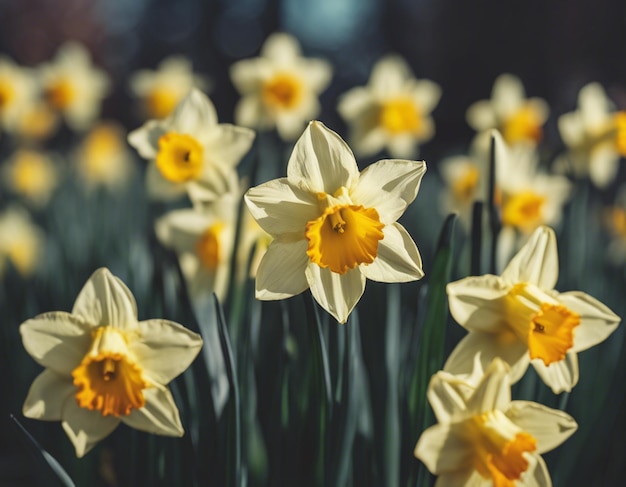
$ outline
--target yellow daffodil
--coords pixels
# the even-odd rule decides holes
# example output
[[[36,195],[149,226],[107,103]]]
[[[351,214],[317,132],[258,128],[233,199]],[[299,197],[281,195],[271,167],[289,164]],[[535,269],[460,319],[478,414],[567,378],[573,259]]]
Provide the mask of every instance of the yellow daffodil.
[[[539,98],[527,98],[522,82],[516,76],[509,74],[503,74],[498,77],[494,83],[490,100],[481,100],[471,105],[467,111],[466,117],[470,126],[479,132],[489,129],[496,129],[500,131],[508,144],[527,143],[535,145],[543,138],[543,126],[549,114],[549,108],[545,101]]]
[[[58,51],[54,60],[44,65],[40,69],[41,84],[44,98],[49,106],[57,113],[61,114],[69,126],[74,130],[83,130],[90,126],[99,115],[101,102],[108,92],[110,83],[109,79],[105,72],[93,66],[88,51],[80,44],[72,42],[63,45]]]
[[[30,214],[24,209],[17,206],[11,206],[0,213],[0,277],[4,272],[8,260],[22,276],[27,277],[33,274],[41,262],[43,256],[44,234],[42,230],[31,221]]]
[[[31,149],[20,149],[14,153],[0,170],[0,175],[5,186],[14,193],[23,197],[29,202],[36,206],[42,206],[46,204],[58,183],[58,171],[51,155]]]
[[[332,73],[331,64],[323,60],[301,57],[299,44],[295,38],[285,33],[278,33],[270,36],[263,45],[260,57],[237,62],[230,68],[231,79],[242,97],[235,109],[235,120],[239,125],[265,130],[276,128],[280,136],[286,140],[295,139],[301,132],[306,122],[316,117],[320,110],[318,96],[329,84]]]
[[[77,297],[71,313],[58,311],[40,314],[19,326],[25,349],[45,370],[33,381],[23,407],[23,414],[27,417],[49,421],[62,421],[63,428],[74,445],[78,457],[83,456],[122,422],[134,428],[151,433],[181,437],[184,433],[176,406],[167,384],[186,369],[197,355],[202,345],[201,337],[175,322],[160,319],[138,321],[136,304],[133,296],[124,283],[104,268],[100,268],[90,277]]]
[[[500,207],[502,224],[506,227],[513,228],[527,235],[542,225],[559,225],[562,215],[562,208],[569,198],[571,191],[571,184],[565,176],[549,174],[539,169],[539,158],[534,146],[525,144],[518,144],[509,148],[503,143],[501,138],[496,133],[496,144],[503,146],[496,153],[496,204]]]
[[[407,206],[415,198],[426,167],[424,162],[397,160],[383,160],[371,165],[360,174],[352,151],[339,136],[319,122],[311,122],[295,145],[287,167],[287,177],[270,181],[248,190],[245,200],[254,218],[273,239],[259,266],[256,279],[256,297],[265,300],[283,299],[300,293],[310,288],[314,298],[340,322],[344,323],[364,291],[366,278],[383,282],[404,282],[420,279],[423,275],[420,254],[409,234],[397,221]]]
[[[37,90],[36,81],[34,75],[28,70],[19,66],[5,56],[0,56],[0,127],[9,132],[13,132],[17,129],[20,118],[27,109],[35,101],[37,94]]]
[[[87,133],[74,153],[74,165],[79,177],[84,183],[87,191],[102,186],[114,191],[126,187],[135,171],[134,161],[126,145],[126,134],[122,126],[110,121],[108,122],[99,122]]]
[[[413,452],[433,474],[438,475],[437,486],[472,487],[547,487],[552,485],[547,466],[540,455],[557,447],[576,431],[577,423],[569,414],[529,401],[511,401],[511,391],[507,364],[496,358],[488,367],[483,377],[477,385],[465,382],[460,378],[445,372],[440,372],[432,377],[428,390],[428,399],[439,423],[424,430]]]
[[[194,87],[204,91],[209,87],[207,79],[194,73],[190,60],[182,56],[172,56],[161,61],[156,70],[140,70],[132,74],[129,83],[133,95],[141,100],[143,116],[148,119],[162,119],[169,115],[189,91]]]
[[[548,386],[556,393],[572,390],[579,378],[577,354],[605,340],[616,328],[620,320],[609,308],[592,297],[580,291],[560,293],[553,289],[558,277],[558,260],[556,239],[553,229],[540,226],[499,276],[487,275],[467,278],[448,284],[447,289],[450,311],[455,320],[469,331],[453,351],[443,369],[456,374],[466,374],[472,369],[474,357],[477,353],[484,367],[495,357],[500,357],[510,365],[513,383],[520,379],[530,363]]]
[[[157,236],[163,245],[175,251],[178,256],[181,269],[186,280],[189,293],[194,300],[210,297],[214,292],[221,301],[225,299],[229,284],[231,257],[234,249],[237,212],[240,200],[240,193],[227,193],[208,203],[195,203],[194,208],[173,210],[162,217],[155,224]]]
[[[416,156],[418,152],[418,144],[428,141],[433,137],[435,129],[430,114],[440,100],[441,92],[440,86],[429,80],[416,80],[405,61],[397,56],[386,56],[374,66],[367,86],[354,88],[343,95],[339,102],[338,111],[350,126],[349,142],[354,148],[357,155],[368,156],[376,154],[385,148],[392,157],[408,158]]]
[[[141,156],[151,161],[147,174],[147,191],[154,199],[169,199],[181,196],[187,191],[194,191],[189,187],[201,185],[216,196],[227,191],[238,163],[250,148],[255,134],[249,129],[229,124],[218,124],[215,109],[209,98],[197,89],[193,89],[179,104],[171,115],[163,120],[152,120],[129,134],[128,141],[138,151]]]
[[[559,161],[560,166],[568,165],[577,177],[584,177],[588,176],[597,187],[603,188],[613,181],[618,171],[620,157],[626,157],[626,111],[616,111],[612,102],[608,99],[604,90],[599,83],[590,83],[581,89],[578,98],[578,107],[576,111],[564,114],[558,120],[559,131],[563,140],[571,152]]]

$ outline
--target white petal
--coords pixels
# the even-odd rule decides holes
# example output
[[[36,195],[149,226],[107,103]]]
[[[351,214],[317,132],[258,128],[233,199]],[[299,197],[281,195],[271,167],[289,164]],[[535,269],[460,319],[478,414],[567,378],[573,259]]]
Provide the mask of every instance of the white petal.
[[[290,183],[304,190],[314,194],[322,192],[332,195],[342,187],[350,188],[357,179],[359,174],[353,153],[339,135],[328,129],[322,122],[315,121],[310,123],[296,143],[288,163],[287,172],[287,177]]]
[[[162,123],[158,121],[152,120],[147,122],[139,128],[130,132],[128,135],[128,141],[130,145],[136,149],[141,157],[149,160],[155,158],[158,152],[158,140],[166,131]]]
[[[372,126],[356,123],[351,131],[350,138],[355,150],[360,155],[366,157],[372,156],[380,152],[386,145],[388,140],[388,136],[385,130],[377,125]]]
[[[387,142],[386,146],[390,156],[397,159],[410,159],[418,156],[417,138],[411,134],[406,134],[403,133],[387,137]],[[430,131],[433,125],[426,125]],[[425,123],[429,119],[424,119]],[[422,140],[421,135],[418,140]]]
[[[589,175],[592,182],[599,188],[604,188],[614,181],[619,169],[620,155],[615,148],[614,142],[607,143],[596,146],[589,156]]]
[[[182,197],[185,193],[185,184],[181,183],[174,183],[164,178],[153,160],[148,165],[146,172],[146,191],[149,197],[154,200],[165,201],[170,201]]]
[[[70,375],[63,377],[49,370],[44,370],[33,382],[24,403],[22,411],[25,417],[49,421],[58,421],[62,419],[62,414],[63,406],[66,400],[73,400],[72,396],[76,393],[76,388],[73,384]]]
[[[313,59],[309,58],[301,62],[299,67],[302,72],[304,78],[309,86],[309,88],[313,93],[317,94],[324,90],[328,85],[332,77],[332,65],[327,61],[320,59]]]
[[[491,363],[485,371],[483,378],[467,403],[468,412],[475,414],[479,414],[497,409],[504,409],[511,401],[511,393],[509,373],[509,368],[504,361],[496,358]]]
[[[621,319],[605,305],[599,301],[585,293],[577,291],[558,294],[557,299],[570,310],[579,314],[581,321],[579,326],[574,329],[574,342],[573,351],[578,352],[589,348],[605,340],[617,327]]]
[[[548,385],[555,394],[563,392],[570,392],[573,387],[577,384],[579,377],[579,373],[577,353],[569,351],[566,355],[565,359],[552,363],[547,367],[541,359],[537,359],[531,360],[531,363],[545,384]]]
[[[20,327],[20,331],[25,349],[38,363],[62,376],[68,376],[80,363],[89,349],[92,340],[91,333],[94,327],[91,323],[86,323],[80,318],[64,312],[51,312],[39,315],[23,323]]]
[[[487,100],[482,100],[472,104],[468,109],[466,113],[466,119],[468,124],[475,130],[480,132],[481,131],[497,127],[498,123],[495,113],[491,105],[491,102]]]
[[[304,238],[305,227],[307,222],[318,218],[321,214],[316,196],[300,189],[292,184],[285,178],[279,178],[249,189],[244,198],[250,212],[257,222],[266,232],[275,237],[283,234],[298,233]]]
[[[434,487],[492,487],[492,483],[490,479],[485,479],[476,471],[471,467],[469,467],[458,471],[450,472],[446,472],[440,475],[435,483]]]
[[[137,309],[135,299],[126,285],[106,268],[100,268],[93,273],[81,290],[75,302],[72,313],[82,318],[87,322],[96,326],[114,326],[122,329],[126,329],[136,324],[137,320]]]
[[[388,224],[394,222],[402,215],[406,208],[415,198],[418,192],[422,178],[426,170],[426,165],[423,161],[391,160],[381,160],[367,167],[361,174],[355,187],[350,194],[353,201],[366,207],[376,209],[382,222]]]
[[[263,119],[263,110],[264,110],[262,102],[260,98],[256,96],[244,96],[239,101],[235,107],[235,111],[234,118],[237,124],[247,127],[254,127],[263,128],[261,122]]]
[[[510,368],[509,376],[512,384],[519,381],[527,369],[529,362],[528,350],[526,344],[516,339],[512,334],[508,335],[472,331],[460,341],[449,356],[444,366],[444,370],[452,374],[466,376],[473,376],[476,357],[479,360],[482,370],[486,370],[494,358],[498,357],[507,363]]]
[[[366,277],[362,273],[359,268],[353,269],[342,275],[334,272],[327,268],[323,268],[316,264],[312,263],[306,266],[305,274],[313,296],[320,305],[334,317],[340,323],[345,323],[349,315],[359,300],[364,291],[365,287]]]
[[[130,415],[121,417],[122,422],[133,428],[150,433],[162,435],[181,437],[184,433],[184,431],[175,402],[168,388],[148,388],[143,391],[144,397],[146,402],[143,408],[131,410]]]
[[[369,85],[378,96],[385,97],[403,90],[403,86],[408,78],[413,77],[409,67],[404,59],[396,55],[388,55],[383,58],[374,65],[372,72],[370,76]]]
[[[415,447],[414,454],[417,458],[423,462],[431,473],[438,475],[448,472],[454,472],[465,469],[471,464],[473,453],[471,446],[461,435],[455,434],[452,426],[448,424],[437,424],[425,430],[420,437]]]
[[[183,134],[188,134],[202,140],[204,135],[204,131],[211,128],[217,124],[217,116],[214,105],[205,94],[194,88],[189,93],[177,106],[172,115],[168,117],[167,122],[173,131]]]
[[[578,103],[581,115],[583,119],[584,126],[588,129],[596,129],[600,126],[602,126],[609,116],[609,112],[613,109],[613,105],[607,97],[604,88],[598,83],[593,82],[583,87],[579,92]]]
[[[300,56],[300,47],[296,38],[290,34],[284,33],[274,33],[268,37],[264,43],[261,50],[261,56],[269,58],[273,61],[284,63],[291,63],[292,61]]]
[[[552,290],[556,284],[558,277],[558,257],[556,237],[554,231],[548,227],[543,226],[536,229],[528,241],[513,258],[504,270],[501,276],[504,281],[510,284],[523,283],[529,283],[537,285],[542,290]]]
[[[370,91],[362,87],[357,87],[340,96],[338,103],[337,110],[344,120],[351,121],[362,115],[366,111],[372,108],[373,102]]]
[[[415,82],[412,92],[413,97],[419,104],[422,115],[430,113],[435,108],[441,97],[441,87],[436,83],[430,80],[422,79]]]
[[[253,130],[229,124],[220,124],[213,127],[211,131],[207,135],[206,143],[209,151],[209,157],[214,165],[233,167],[237,165],[250,149],[254,140],[255,134]]]
[[[174,250],[178,253],[185,252],[194,252],[197,241],[200,236],[211,224],[214,220],[214,217],[193,209],[185,208],[186,209],[173,210],[167,213],[155,222],[155,232],[161,243],[167,247]]]
[[[75,448],[77,457],[81,457],[91,450],[98,442],[110,434],[118,425],[120,420],[113,416],[104,416],[97,411],[93,411],[79,407],[76,401],[69,400],[65,402],[63,410],[63,419],[62,426]]]
[[[536,453],[540,454],[552,450],[561,444],[575,432],[578,426],[575,420],[568,414],[562,411],[550,408],[538,403],[529,401],[512,401],[505,413],[509,419],[524,431],[532,435],[537,441],[537,448]]]
[[[136,327],[137,338],[129,343],[129,348],[136,358],[140,366],[151,379],[159,384],[165,385],[189,367],[202,347],[202,340],[200,336],[177,323],[161,319],[154,319],[139,322]]]
[[[420,254],[415,243],[409,234],[398,222],[385,226],[383,230],[384,236],[383,240],[379,241],[376,259],[371,264],[361,266],[362,271],[368,279],[380,282],[408,282],[420,279],[424,276]]]
[[[552,481],[547,467],[542,457],[537,454],[528,454],[526,458],[529,462],[529,467],[522,475],[519,484],[525,487],[552,487]]]
[[[497,115],[500,119],[505,118],[514,112],[522,103],[525,98],[525,93],[524,88],[520,79],[513,75],[507,74],[503,74],[498,77],[494,83],[492,94],[492,104]]]
[[[559,117],[558,124],[559,131],[564,143],[570,147],[576,147],[584,141],[586,136],[585,129],[580,114],[577,112],[570,112]]]
[[[461,381],[455,376],[443,371],[439,371],[432,377],[428,388],[427,395],[429,403],[439,423],[451,423],[459,413],[463,413],[466,409],[466,400],[471,391],[468,386],[464,391]]]
[[[284,242],[277,240],[272,241],[262,259],[257,271],[256,284],[256,298],[263,300],[274,300],[287,298],[301,293],[309,287],[305,274],[305,270],[309,260],[307,253],[308,241],[304,239],[296,242]]]
[[[506,322],[502,298],[506,296],[510,288],[498,276],[490,275],[468,277],[448,284],[446,288],[451,315],[461,325],[470,330],[487,331],[491,332],[504,329]]]

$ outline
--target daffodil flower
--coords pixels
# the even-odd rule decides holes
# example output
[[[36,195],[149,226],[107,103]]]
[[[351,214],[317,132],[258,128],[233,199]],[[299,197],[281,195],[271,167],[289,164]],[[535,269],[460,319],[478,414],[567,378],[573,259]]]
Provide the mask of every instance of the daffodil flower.
[[[366,278],[384,282],[404,282],[420,279],[423,275],[420,254],[409,234],[397,221],[407,206],[415,198],[426,167],[424,162],[397,160],[383,160],[371,165],[360,174],[352,151],[339,136],[316,120],[310,124],[296,143],[287,168],[287,177],[270,181],[248,190],[245,200],[254,218],[273,239],[259,266],[256,279],[256,297],[265,300],[283,299],[300,293],[310,288],[314,298],[340,322],[344,323],[364,291]]]
[[[225,300],[229,282],[231,258],[235,242],[237,215],[241,194],[226,193],[215,200],[204,204],[196,202],[193,208],[174,210],[161,217],[155,224],[156,234],[163,245],[175,251],[178,256],[181,269],[186,280],[191,299],[200,299],[210,297],[214,292],[220,300]]]
[[[501,150],[497,150],[496,169],[496,204],[500,207],[502,224],[515,229],[527,235],[542,225],[556,225],[560,223],[563,207],[570,197],[571,189],[571,184],[567,178],[561,175],[550,174],[539,170],[539,157],[534,146],[526,144],[519,144],[509,147],[503,142],[501,137],[496,132],[496,144],[501,145]]]
[[[229,124],[218,124],[215,109],[211,101],[199,90],[193,89],[180,103],[172,114],[164,120],[151,120],[138,129],[129,134],[128,141],[139,153],[142,157],[151,161],[147,174],[147,191],[154,199],[171,199],[181,196],[193,186],[202,185],[216,196],[225,193],[232,181],[236,166],[250,148],[254,138],[254,132],[249,129]]]
[[[14,193],[23,197],[35,206],[42,207],[48,202],[59,181],[58,170],[51,154],[30,149],[20,149],[11,155],[7,162],[0,169],[0,177],[5,186]]]
[[[0,277],[4,274],[8,260],[22,276],[27,277],[35,273],[42,261],[45,238],[45,234],[32,220],[28,211],[18,205],[11,205],[0,213]]]
[[[112,191],[119,190],[127,186],[135,171],[134,162],[126,143],[126,133],[123,127],[114,122],[108,121],[100,121],[84,137],[74,152],[72,160],[78,176],[88,192],[98,187],[105,187]]]
[[[471,105],[467,111],[466,117],[470,126],[479,132],[490,129],[496,129],[500,131],[508,144],[513,145],[520,143],[535,145],[543,138],[543,126],[549,114],[548,104],[540,98],[526,98],[524,87],[519,78],[510,74],[503,74],[498,77],[494,83],[490,100],[481,100]]]
[[[418,144],[426,142],[433,137],[435,130],[433,121],[430,114],[437,104],[441,95],[441,87],[432,81],[423,79],[416,80],[405,61],[398,56],[387,56],[376,63],[373,69],[367,86],[354,88],[341,96],[337,110],[350,126],[350,134],[349,141],[358,155],[367,156],[374,155],[386,148],[392,157],[408,158],[417,155]]]
[[[182,56],[171,56],[161,61],[155,70],[139,70],[131,75],[129,83],[131,92],[140,99],[142,106],[142,112],[146,119],[162,119],[169,115],[189,91],[194,87],[204,91],[209,86],[206,78],[194,73],[190,60]]]
[[[92,65],[88,51],[80,44],[72,42],[62,45],[53,61],[40,67],[40,79],[44,97],[49,107],[62,116],[73,130],[83,130],[92,124],[99,115],[101,102],[109,90],[110,82],[104,71],[96,68]]]
[[[439,423],[424,430],[418,441],[414,453],[434,475],[438,475],[437,486],[472,487],[524,487],[551,486],[550,474],[544,461],[540,455],[557,447],[577,430],[577,422],[566,413],[529,401],[512,401],[507,364],[496,358],[489,366],[478,384],[469,383],[451,374],[441,371],[432,377],[428,390],[428,399]]]
[[[63,428],[74,445],[78,457],[83,456],[122,422],[136,429],[161,435],[182,436],[184,432],[176,406],[167,384],[186,369],[198,354],[202,344],[200,336],[173,322],[161,319],[138,321],[136,303],[129,289],[106,269],[102,267],[92,275],[81,290],[70,313],[60,311],[44,313],[23,323],[20,327],[23,343],[28,353],[46,369],[33,381],[23,407],[23,414],[27,417],[49,421],[62,421]]]
[[[521,378],[530,363],[548,386],[556,393],[572,390],[579,378],[577,354],[605,340],[616,328],[620,320],[609,308],[592,297],[580,291],[560,293],[553,289],[558,277],[558,260],[556,238],[553,229],[540,226],[499,276],[487,275],[467,278],[448,284],[447,289],[450,311],[455,320],[469,331],[453,351],[443,369],[455,374],[467,374],[472,370],[474,357],[478,353],[484,368],[495,357],[500,357],[511,366],[511,378],[514,383]]]
[[[293,36],[283,33],[277,33],[270,36],[263,45],[260,57],[238,61],[230,69],[231,78],[235,86],[242,96],[235,109],[235,119],[238,124],[262,130],[269,130],[275,127],[283,140],[294,140],[301,132],[306,122],[314,118],[319,114],[320,108],[318,97],[330,82],[332,71],[330,63],[321,59],[306,58],[301,55],[299,44]]]
[[[616,111],[601,85],[597,83],[590,83],[580,90],[578,98],[578,109],[573,112],[567,113],[559,117],[558,124],[561,137],[570,150],[569,154],[559,161],[560,165],[569,164],[576,176],[583,177],[588,176],[597,187],[603,188],[613,181],[618,171],[620,157],[626,157],[626,111]]]

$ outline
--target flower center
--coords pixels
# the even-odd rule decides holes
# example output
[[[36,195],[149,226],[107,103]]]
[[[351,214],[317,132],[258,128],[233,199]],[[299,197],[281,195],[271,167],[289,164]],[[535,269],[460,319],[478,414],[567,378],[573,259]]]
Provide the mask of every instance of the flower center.
[[[557,302],[547,294],[535,286],[527,283],[521,283],[514,286],[509,292],[506,299],[507,322],[519,338],[527,343],[531,359],[541,359],[546,366],[564,359],[568,350],[572,348],[574,341],[574,328],[580,324],[580,316]]]
[[[546,198],[528,190],[504,197],[502,212],[502,224],[509,225],[528,230],[536,228],[542,223],[542,211]]]
[[[164,118],[172,112],[178,102],[178,98],[175,93],[163,87],[157,87],[150,91],[145,98],[144,103],[146,112],[149,118],[155,118],[159,119]]]
[[[28,150],[18,152],[13,169],[13,184],[16,191],[22,194],[35,196],[39,193],[46,190],[53,180],[53,174],[48,160],[42,155],[36,152]]]
[[[302,81],[293,75],[286,73],[278,73],[266,82],[262,89],[262,100],[265,105],[271,108],[280,109],[293,109],[299,104],[303,96],[304,87]]]
[[[222,252],[220,242],[220,237],[221,233],[225,227],[225,223],[219,222],[210,226],[200,237],[196,244],[196,253],[202,265],[209,270],[214,270],[217,268],[220,261]]]
[[[542,139],[543,135],[542,125],[543,121],[539,112],[527,103],[518,110],[504,122],[502,129],[503,136],[506,142],[513,144],[523,141],[529,141],[538,142]]]
[[[474,445],[474,454],[473,463],[476,470],[483,478],[492,480],[495,487],[514,487],[515,483],[528,468],[530,462],[524,457],[524,453],[536,451],[536,439],[531,435],[523,431],[509,420],[504,413],[498,410],[494,410],[469,418],[465,423],[467,439]]]
[[[181,183],[196,179],[200,176],[203,160],[203,147],[197,140],[188,135],[170,132],[161,136],[158,141],[159,149],[156,159],[156,164],[162,175],[167,179],[175,183]]]
[[[76,95],[74,86],[72,84],[69,80],[62,78],[50,84],[45,90],[45,97],[50,105],[59,110],[65,110],[74,100]]]
[[[470,203],[474,198],[478,185],[480,173],[477,167],[469,164],[463,167],[462,172],[453,182],[451,187],[453,195],[456,200],[466,204]]]
[[[12,99],[14,98],[15,92],[13,85],[5,79],[0,79],[0,110],[4,109],[4,108],[10,104]]]
[[[386,100],[380,108],[379,117],[379,124],[389,133],[393,134],[410,133],[408,134],[418,135],[422,129],[423,123],[420,109],[409,97],[400,97]]]
[[[94,338],[90,349],[78,367],[72,372],[73,382],[78,389],[75,397],[79,406],[86,409],[100,411],[103,416],[113,415],[117,417],[129,415],[133,409],[144,407],[145,401],[142,390],[150,386],[143,376],[141,368],[129,357],[125,339],[119,331],[109,326],[97,328],[94,334]]]
[[[318,196],[323,213],[319,218],[306,222],[305,235],[309,243],[307,253],[311,261],[324,268],[329,268],[332,272],[343,274],[359,265],[372,263],[376,257],[378,248],[378,243],[384,236],[382,230],[384,226],[380,221],[377,209],[343,203],[339,200],[321,192]],[[342,188],[337,192],[345,199],[346,188]]]

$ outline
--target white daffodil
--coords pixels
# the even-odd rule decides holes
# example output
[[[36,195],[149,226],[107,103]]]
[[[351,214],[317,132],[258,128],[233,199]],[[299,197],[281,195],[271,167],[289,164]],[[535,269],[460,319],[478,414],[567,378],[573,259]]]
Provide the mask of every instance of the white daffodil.
[[[51,155],[31,149],[18,149],[0,169],[0,176],[5,187],[14,193],[23,197],[33,205],[41,207],[47,203],[58,183],[58,170]]]
[[[62,421],[63,428],[74,445],[78,457],[83,456],[122,422],[134,428],[151,433],[173,436],[183,436],[184,432],[176,406],[167,384],[186,369],[197,355],[202,345],[201,337],[175,322],[160,319],[138,321],[136,303],[133,296],[124,283],[104,268],[100,268],[92,275],[81,290],[70,313],[60,311],[44,313],[23,323],[20,327],[24,348],[45,370],[33,381],[23,407],[23,414],[27,417],[49,421]]]
[[[572,390],[579,378],[577,354],[605,340],[616,328],[620,320],[609,308],[592,297],[580,291],[560,293],[553,289],[558,277],[558,260],[556,239],[553,229],[540,226],[499,276],[487,275],[467,278],[448,284],[447,289],[450,311],[455,320],[470,332],[461,340],[446,362],[444,370],[457,374],[466,374],[472,370],[474,357],[478,353],[484,368],[495,357],[500,357],[511,366],[512,382],[520,380],[530,362],[544,382],[556,393]]]
[[[40,81],[45,99],[50,107],[62,116],[73,130],[83,130],[92,124],[99,115],[102,100],[108,93],[110,82],[105,72],[93,66],[88,51],[80,44],[72,42],[63,45],[58,51],[54,60],[40,67]]]
[[[300,45],[293,36],[283,33],[277,33],[270,36],[263,45],[260,57],[236,62],[231,68],[230,73],[232,81],[242,97],[235,108],[235,120],[240,125],[265,130],[276,128],[282,139],[289,140],[295,139],[301,132],[306,122],[316,117],[320,111],[318,96],[329,84],[332,74],[331,64],[324,60],[301,57]]]
[[[240,199],[240,194],[231,192],[223,195],[217,199],[207,203],[195,203],[193,208],[173,210],[162,217],[155,224],[157,236],[164,246],[175,251],[179,258],[180,266],[187,283],[188,290],[192,299],[201,299],[210,297],[214,292],[221,301],[225,300],[228,288],[231,266],[231,257],[234,250],[237,216]]]
[[[522,82],[516,76],[509,74],[503,74],[498,77],[494,83],[490,100],[481,100],[471,105],[467,111],[466,116],[469,125],[479,132],[489,129],[496,129],[500,131],[508,144],[527,143],[535,145],[543,138],[543,126],[549,114],[549,108],[546,102],[539,98],[527,98]]]
[[[156,70],[139,70],[131,75],[129,83],[130,89],[135,97],[139,98],[143,116],[148,119],[162,119],[169,115],[189,91],[194,87],[204,91],[208,88],[209,84],[206,78],[194,73],[190,60],[182,56],[172,56],[161,61]]]
[[[561,136],[571,152],[559,161],[560,166],[569,165],[577,177],[584,177],[588,176],[597,187],[603,188],[613,181],[618,171],[620,157],[626,156],[626,111],[617,112],[600,84],[596,83],[590,83],[581,89],[578,96],[578,109],[573,112],[567,113],[559,117],[558,125]]]
[[[478,385],[470,384],[451,374],[440,372],[433,376],[429,385],[428,399],[439,423],[424,430],[418,441],[414,453],[438,479],[435,485],[439,487],[551,487],[552,483],[546,464],[540,455],[557,447],[576,431],[577,423],[569,414],[529,401],[512,401],[507,365],[496,358],[489,366]]]
[[[179,104],[171,115],[163,120],[151,120],[129,134],[128,141],[139,153],[142,157],[151,161],[147,171],[147,191],[154,199],[169,199],[181,196],[187,191],[194,191],[190,186],[200,185],[217,196],[226,192],[230,186],[236,166],[251,147],[255,134],[249,129],[229,124],[218,124],[215,109],[209,98],[197,89],[193,89]]]
[[[409,67],[403,59],[397,56],[387,56],[376,63],[373,69],[367,86],[354,88],[343,95],[338,103],[338,111],[350,126],[350,134],[349,141],[358,155],[369,156],[376,154],[385,148],[392,157],[407,158],[417,156],[418,144],[431,140],[435,131],[434,124],[430,114],[437,104],[441,95],[441,87],[428,79],[416,80]]]
[[[112,191],[120,190],[126,186],[135,172],[135,162],[126,145],[126,134],[122,126],[110,121],[108,122],[99,122],[88,132],[74,152],[73,161],[78,176],[89,192],[97,187],[105,187]]]
[[[27,277],[34,273],[42,260],[45,237],[42,230],[32,222],[30,215],[25,209],[17,206],[11,206],[0,213],[0,277],[4,272],[8,260],[22,276]]]
[[[561,219],[563,206],[569,199],[571,192],[571,184],[566,177],[547,173],[538,169],[539,163],[539,158],[534,146],[523,144],[518,144],[508,148],[496,134],[496,144],[502,144],[502,150],[496,151],[496,204],[500,207],[502,224],[507,227],[513,228],[527,235],[541,225],[558,225]]]
[[[397,221],[407,206],[415,198],[426,167],[424,162],[397,160],[383,160],[371,165],[360,174],[352,151],[339,136],[319,122],[313,121],[296,143],[287,168],[287,177],[270,181],[248,190],[245,200],[254,218],[273,238],[259,266],[256,279],[256,297],[263,300],[284,299],[310,289],[314,298],[340,322],[344,323],[364,291],[366,278],[383,282],[404,282],[420,279],[423,275],[420,254],[409,234]]]
[[[0,56],[0,127],[9,132],[14,132],[20,118],[27,108],[33,104],[37,96],[37,87],[35,78],[31,71],[21,67],[5,56]]]

